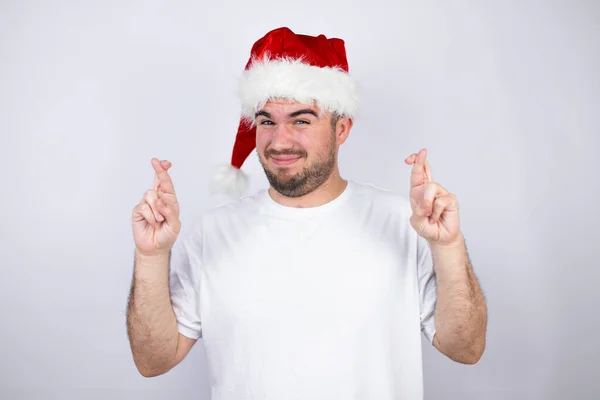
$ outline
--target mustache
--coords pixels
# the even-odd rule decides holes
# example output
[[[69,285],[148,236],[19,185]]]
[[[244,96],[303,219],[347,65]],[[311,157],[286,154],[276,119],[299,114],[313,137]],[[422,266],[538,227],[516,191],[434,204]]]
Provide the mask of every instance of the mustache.
[[[305,151],[299,150],[290,149],[282,150],[278,150],[270,149],[265,152],[265,157],[282,156],[293,156],[306,157],[307,155]]]

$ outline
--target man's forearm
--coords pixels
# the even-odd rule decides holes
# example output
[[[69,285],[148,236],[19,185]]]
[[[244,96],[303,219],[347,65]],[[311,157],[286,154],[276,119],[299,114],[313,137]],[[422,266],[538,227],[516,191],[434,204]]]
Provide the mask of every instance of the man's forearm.
[[[477,279],[472,269],[465,244],[465,238],[461,235],[457,242],[450,245],[442,245],[432,244],[431,247],[437,282],[437,301],[435,315],[436,334],[434,344],[441,351],[455,361],[471,364],[477,362],[485,349],[485,338],[487,322],[487,311],[484,297]]]
[[[165,372],[173,362],[177,348],[178,335],[176,318],[171,305],[169,287],[169,254],[157,256],[145,256],[136,252],[133,278],[127,313],[127,326],[130,343],[135,363],[139,371],[145,376],[152,376]]]

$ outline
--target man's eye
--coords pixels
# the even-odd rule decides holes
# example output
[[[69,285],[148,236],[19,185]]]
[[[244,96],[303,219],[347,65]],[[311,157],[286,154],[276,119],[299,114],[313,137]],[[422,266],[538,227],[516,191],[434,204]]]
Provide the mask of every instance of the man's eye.
[[[309,124],[309,121],[303,120],[297,120],[295,123],[305,124]]]
[[[265,120],[260,123],[262,125],[271,125],[272,123],[272,121]]]

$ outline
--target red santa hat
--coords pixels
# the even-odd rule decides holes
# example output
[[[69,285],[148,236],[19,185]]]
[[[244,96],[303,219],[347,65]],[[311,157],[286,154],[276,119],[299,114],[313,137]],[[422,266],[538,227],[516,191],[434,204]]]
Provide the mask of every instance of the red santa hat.
[[[215,190],[238,197],[244,194],[248,183],[248,177],[241,169],[244,162],[254,149],[256,144],[255,114],[270,99],[285,99],[305,104],[313,104],[324,111],[333,112],[352,119],[356,117],[358,106],[358,94],[354,79],[350,76],[344,41],[337,38],[328,38],[324,35],[312,36],[296,34],[286,27],[282,27],[269,32],[253,45],[249,59],[239,82],[238,93],[241,103],[241,116],[235,140],[230,164],[224,165],[217,169],[213,182]]]

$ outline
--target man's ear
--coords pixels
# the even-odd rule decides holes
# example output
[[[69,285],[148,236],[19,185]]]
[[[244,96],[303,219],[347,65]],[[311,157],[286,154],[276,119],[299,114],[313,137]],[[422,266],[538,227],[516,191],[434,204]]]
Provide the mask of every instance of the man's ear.
[[[340,145],[344,143],[348,137],[352,128],[353,124],[353,120],[349,118],[345,117],[340,117],[337,122],[336,127],[336,136],[338,144]]]

